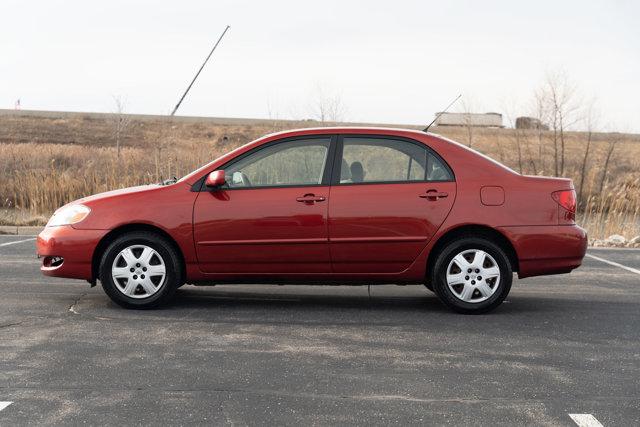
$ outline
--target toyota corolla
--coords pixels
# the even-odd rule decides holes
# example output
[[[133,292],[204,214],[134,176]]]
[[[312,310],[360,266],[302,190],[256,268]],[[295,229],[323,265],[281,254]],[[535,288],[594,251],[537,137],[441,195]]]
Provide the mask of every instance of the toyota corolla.
[[[128,308],[149,308],[168,302],[182,284],[205,285],[239,283],[346,284],[423,284],[451,309],[465,313],[483,313],[498,307],[509,293],[514,273],[521,277],[566,273],[580,266],[588,243],[585,231],[575,224],[576,196],[570,179],[521,175],[477,152],[435,134],[409,130],[370,128],[323,128],[290,131],[269,135],[234,150],[178,180],[108,192],[77,200],[57,210],[37,240],[37,253],[42,259],[41,271],[49,276],[83,279],[95,285],[99,281],[107,294],[115,303]]]

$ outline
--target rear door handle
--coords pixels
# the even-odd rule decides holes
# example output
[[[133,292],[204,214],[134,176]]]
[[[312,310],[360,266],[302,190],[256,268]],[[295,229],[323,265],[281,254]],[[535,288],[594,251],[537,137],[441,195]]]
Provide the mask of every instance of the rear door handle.
[[[313,204],[313,203],[325,201],[327,199],[323,196],[315,196],[314,194],[310,193],[301,197],[297,197],[295,201],[308,204]]]
[[[421,198],[425,198],[430,201],[435,201],[441,198],[445,198],[449,196],[447,192],[440,192],[434,189],[430,190],[429,189],[426,193],[418,195]]]

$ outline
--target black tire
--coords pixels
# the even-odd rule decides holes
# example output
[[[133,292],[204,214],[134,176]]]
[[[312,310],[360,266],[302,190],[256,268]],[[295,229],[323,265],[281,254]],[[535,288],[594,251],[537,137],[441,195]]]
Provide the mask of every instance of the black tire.
[[[124,308],[137,309],[147,309],[157,307],[169,301],[173,296],[177,288],[183,283],[182,272],[182,263],[180,257],[171,243],[161,236],[152,232],[142,231],[135,231],[120,236],[110,243],[102,255],[99,270],[99,279],[106,294],[116,303]],[[126,248],[134,245],[144,245],[154,250],[164,263],[165,269],[165,277],[157,284],[155,293],[147,297],[137,298],[130,297],[118,288],[112,276],[112,267],[117,256]]]
[[[434,291],[443,303],[454,311],[465,314],[477,314],[486,313],[494,309],[502,303],[509,293],[513,278],[513,270],[508,257],[502,248],[487,238],[479,237],[467,237],[457,239],[447,244],[439,253],[429,275],[429,283],[433,285]],[[447,283],[447,270],[455,256],[473,250],[483,251],[490,255],[501,273],[499,280],[489,281],[490,288],[494,293],[482,301],[483,296],[479,290],[474,290],[471,296],[477,298],[478,302],[466,302],[453,291],[461,285],[455,285],[452,291]],[[458,266],[452,265],[452,271]],[[469,276],[469,278],[469,282],[475,276]],[[488,263],[493,263],[489,258]],[[486,291],[485,295],[490,293]]]

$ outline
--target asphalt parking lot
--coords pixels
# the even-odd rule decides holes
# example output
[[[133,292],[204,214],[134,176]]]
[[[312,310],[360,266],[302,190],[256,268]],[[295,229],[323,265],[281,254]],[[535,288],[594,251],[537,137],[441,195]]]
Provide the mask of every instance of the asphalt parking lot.
[[[127,311],[112,304],[100,287],[90,288],[85,282],[41,277],[32,239],[28,236],[0,236],[0,425],[47,424],[156,425],[160,424],[303,425],[391,424],[504,425],[587,425],[588,416],[572,417],[568,414],[589,414],[604,426],[640,425],[640,270],[640,250],[591,249],[588,254],[629,267],[625,268],[587,257],[583,266],[572,274],[516,281],[507,301],[491,315],[463,316],[448,311],[422,286],[405,286],[362,287],[250,286],[183,287],[170,307],[152,311]]]

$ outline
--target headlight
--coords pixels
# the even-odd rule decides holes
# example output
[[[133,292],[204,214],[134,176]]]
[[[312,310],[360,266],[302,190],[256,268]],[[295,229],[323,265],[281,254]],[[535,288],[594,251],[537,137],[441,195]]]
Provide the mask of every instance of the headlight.
[[[62,208],[56,211],[47,223],[47,227],[75,224],[85,219],[90,212],[90,208],[84,205],[80,204],[74,204]]]

